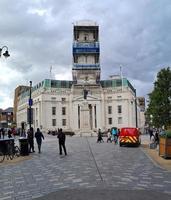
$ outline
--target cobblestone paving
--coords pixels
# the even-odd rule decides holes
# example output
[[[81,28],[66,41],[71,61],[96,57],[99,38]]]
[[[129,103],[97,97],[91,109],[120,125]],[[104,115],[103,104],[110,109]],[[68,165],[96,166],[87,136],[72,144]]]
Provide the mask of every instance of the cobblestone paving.
[[[171,173],[155,165],[146,155],[141,148],[122,147],[109,143],[104,142],[97,145],[95,137],[67,137],[67,142],[66,144],[68,152],[68,156],[59,157],[57,138],[54,136],[47,136],[42,146],[42,151],[41,155],[36,152],[30,160],[26,160],[13,165],[0,166],[0,200],[13,199],[23,199],[21,200],[33,199],[61,189],[90,188],[97,187],[101,188],[110,187],[116,189],[146,190],[161,191],[165,193],[171,194]]]

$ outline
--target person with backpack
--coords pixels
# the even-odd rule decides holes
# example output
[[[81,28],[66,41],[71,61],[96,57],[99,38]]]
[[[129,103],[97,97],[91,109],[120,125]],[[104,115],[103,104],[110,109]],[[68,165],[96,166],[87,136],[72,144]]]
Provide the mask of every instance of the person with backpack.
[[[112,128],[112,140],[114,143],[115,144],[119,143],[118,142],[118,132],[117,128]]]
[[[62,147],[66,157],[67,154],[66,147],[65,148],[65,143],[66,137],[62,130],[62,128],[60,128],[57,136],[59,143],[59,154],[62,155]]]

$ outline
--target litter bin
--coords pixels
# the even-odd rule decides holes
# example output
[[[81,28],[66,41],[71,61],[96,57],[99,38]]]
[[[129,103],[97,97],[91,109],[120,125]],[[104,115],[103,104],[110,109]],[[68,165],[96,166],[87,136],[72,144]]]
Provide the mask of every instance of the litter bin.
[[[29,155],[28,143],[28,139],[26,138],[20,138],[19,141],[20,150],[20,154],[21,156],[25,156]]]

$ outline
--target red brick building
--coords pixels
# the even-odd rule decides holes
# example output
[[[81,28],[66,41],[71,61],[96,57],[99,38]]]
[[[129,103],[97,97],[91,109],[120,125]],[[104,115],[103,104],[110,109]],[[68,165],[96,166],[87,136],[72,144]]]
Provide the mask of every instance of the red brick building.
[[[4,110],[2,109],[0,109],[0,127],[2,127],[6,128],[11,127],[11,126],[13,123],[13,108],[11,107],[8,108]]]

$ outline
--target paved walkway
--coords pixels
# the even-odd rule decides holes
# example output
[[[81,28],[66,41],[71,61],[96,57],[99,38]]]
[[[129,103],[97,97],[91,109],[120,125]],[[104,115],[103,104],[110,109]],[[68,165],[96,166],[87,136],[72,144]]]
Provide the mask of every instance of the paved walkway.
[[[38,198],[39,199],[90,199],[94,200],[98,199],[100,200],[105,198],[108,199],[113,195],[118,199],[147,199],[171,199],[171,172],[161,168],[153,163],[149,157],[144,152],[141,148],[122,147],[109,143],[96,144],[96,137],[67,137],[67,144],[68,156],[59,157],[57,139],[55,136],[47,136],[42,147],[42,154],[34,153],[29,159],[16,163],[3,166],[0,166],[0,200],[9,199],[22,199],[22,200]]]

